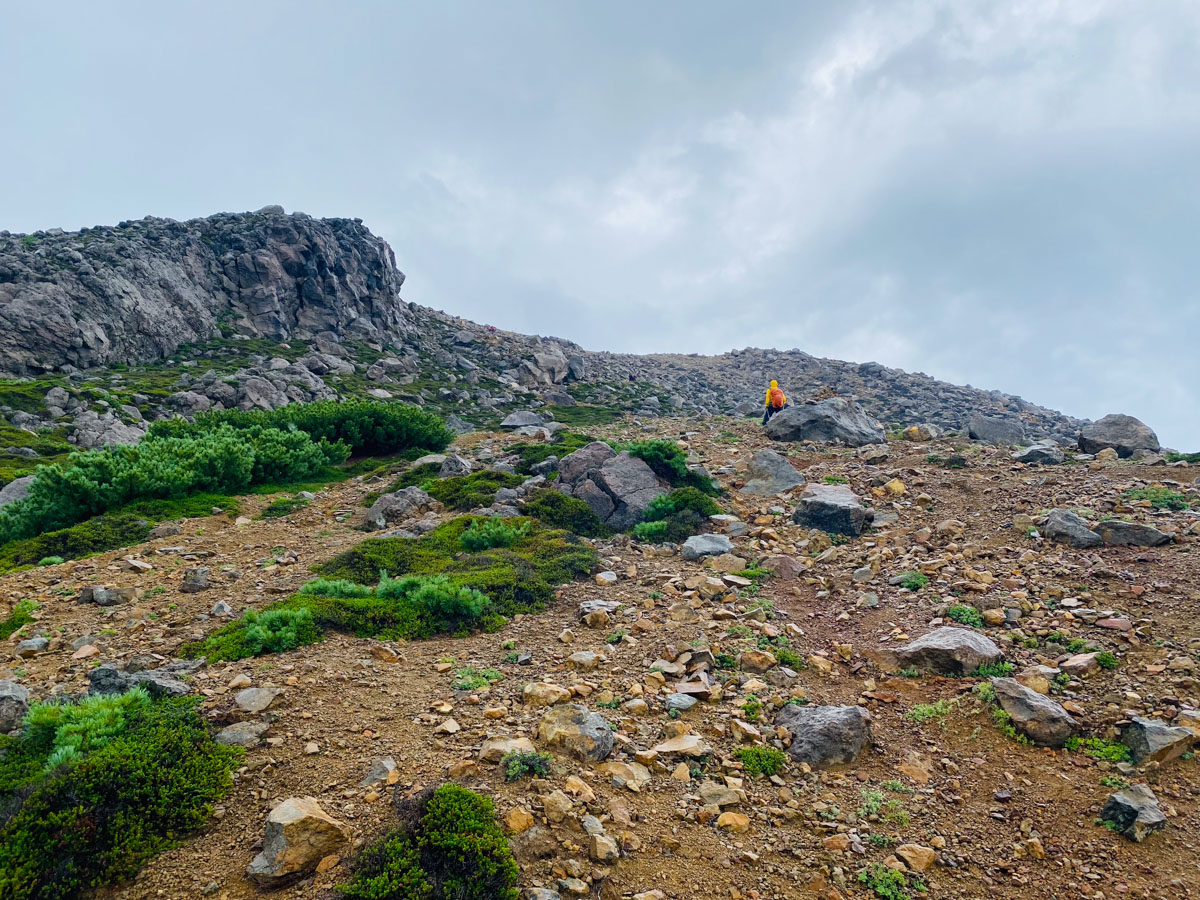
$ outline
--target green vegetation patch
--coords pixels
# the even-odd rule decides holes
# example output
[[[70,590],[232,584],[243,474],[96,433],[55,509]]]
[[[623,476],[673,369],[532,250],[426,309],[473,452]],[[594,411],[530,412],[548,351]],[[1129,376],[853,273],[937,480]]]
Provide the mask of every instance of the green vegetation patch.
[[[207,824],[213,802],[228,794],[242,749],[219,746],[211,738],[193,697],[151,701],[141,690],[118,697],[92,698],[79,705],[33,704],[20,738],[0,737],[0,894],[8,900],[61,900],[131,879],[146,861]]]
[[[640,540],[652,543],[660,543],[664,541],[681,542],[704,529],[709,524],[709,517],[720,513],[721,509],[712,498],[697,488],[689,486],[677,489],[668,494],[655,498],[650,504],[643,517],[644,521],[633,528],[633,535]]]
[[[510,752],[503,757],[500,764],[505,773],[506,780],[511,782],[527,776],[536,776],[543,777],[549,775],[553,758],[550,754],[539,752]]]
[[[554,443],[516,443],[505,448],[505,452],[518,456],[517,472],[526,475],[531,474],[533,466],[544,461],[552,455],[560,459],[596,440],[592,435],[571,431],[561,431],[556,435]]]
[[[976,608],[965,604],[956,604],[947,609],[946,613],[946,617],[957,623],[976,628],[982,628],[984,624],[981,614]]]
[[[337,889],[347,900],[517,900],[518,869],[503,833],[496,822],[492,799],[452,783],[419,793],[400,810],[403,824],[367,848],[354,863],[352,879]]]
[[[919,591],[929,584],[929,578],[925,575],[919,572],[913,571],[909,571],[902,574],[902,578],[899,584],[904,589],[913,592]]]
[[[784,752],[776,748],[763,746],[753,746],[736,749],[735,754],[742,763],[744,771],[751,776],[770,776],[775,775],[782,771],[786,760]]]
[[[33,613],[39,608],[37,602],[29,598],[25,598],[18,601],[7,618],[0,622],[0,640],[6,640],[13,634],[26,625],[34,621]]]
[[[1121,762],[1132,762],[1132,757],[1129,747],[1120,742],[1097,737],[1086,738],[1070,737],[1063,746],[1070,751],[1081,751],[1090,758],[1116,763]]]
[[[490,518],[474,521],[461,535],[459,541],[463,549],[473,553],[501,547],[508,548],[518,543],[528,535],[531,523],[528,519],[510,521],[502,518]]]
[[[1185,495],[1168,487],[1161,485],[1127,491],[1123,496],[1126,502],[1149,501],[1154,508],[1176,510],[1184,510],[1189,509],[1190,505]]]
[[[462,511],[490,505],[494,501],[496,493],[502,488],[514,488],[522,484],[525,480],[523,476],[489,470],[476,473],[424,482],[420,485],[430,496],[444,504],[447,508]]]
[[[556,421],[568,426],[600,426],[614,423],[621,420],[625,414],[622,410],[611,407],[581,404],[574,406],[548,406],[548,411],[552,413]]]
[[[316,622],[310,609],[304,607],[275,605],[261,612],[247,611],[240,619],[226,625],[203,641],[186,645],[182,648],[183,655],[194,657],[203,655],[212,661],[241,659],[270,653],[285,652],[320,640],[322,633]]]
[[[631,455],[641,459],[661,478],[665,479],[675,488],[691,487],[702,493],[715,496],[721,493],[719,486],[711,479],[688,469],[686,452],[671,440],[648,440],[612,445],[617,452],[626,451]]]
[[[333,579],[344,579],[361,585],[378,582],[380,571],[395,575],[446,575],[453,585],[472,588],[488,595],[498,613],[506,616],[543,609],[553,598],[555,588],[589,573],[597,560],[597,553],[572,534],[534,522],[525,538],[517,546],[463,554],[460,537],[479,517],[461,516],[418,538],[370,538],[318,568],[318,573]]]
[[[310,501],[299,497],[285,497],[274,500],[261,511],[261,518],[281,518],[303,509],[309,505]]]
[[[881,900],[911,900],[912,892],[924,893],[926,889],[924,882],[916,876],[892,869],[881,863],[876,863],[858,874],[858,881],[863,884]]]
[[[522,509],[524,513],[553,528],[561,529],[583,537],[598,538],[610,536],[611,531],[585,501],[569,496],[551,488],[547,488],[534,493],[524,504]]]

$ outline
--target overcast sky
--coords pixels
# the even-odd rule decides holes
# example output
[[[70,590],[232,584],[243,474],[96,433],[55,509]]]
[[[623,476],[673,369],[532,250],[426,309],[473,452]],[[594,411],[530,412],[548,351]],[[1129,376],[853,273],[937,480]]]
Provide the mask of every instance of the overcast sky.
[[[0,228],[21,231],[112,223],[149,214],[182,218],[279,204],[317,216],[358,216],[393,245],[410,300],[515,330],[568,337],[590,349],[716,353],[739,346],[798,347],[816,355],[882,363],[1009,393],[1083,417],[1123,411],[1147,420],[1167,445],[1200,450],[1200,5],[1182,0],[782,2],[327,2],[5,2],[0,40]]]

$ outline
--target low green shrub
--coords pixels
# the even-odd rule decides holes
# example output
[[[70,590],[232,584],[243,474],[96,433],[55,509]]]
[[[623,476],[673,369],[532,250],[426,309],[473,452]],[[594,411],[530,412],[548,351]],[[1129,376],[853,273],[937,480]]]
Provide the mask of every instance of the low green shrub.
[[[474,553],[498,547],[512,547],[528,535],[530,528],[529,520],[516,521],[497,518],[476,520],[461,534],[459,541],[464,550]]]
[[[307,435],[315,442],[342,443],[355,455],[392,455],[415,449],[431,452],[441,452],[455,437],[437,415],[412,405],[364,400],[330,401],[300,404],[290,404],[271,411],[211,411],[197,415],[193,423],[178,419],[156,422],[151,428],[149,437],[166,436],[178,437],[219,431],[224,428],[296,430]]]
[[[659,544],[667,541],[670,525],[666,520],[650,522],[641,522],[634,526],[632,534],[638,541],[650,544]]]
[[[37,565],[40,567],[55,565],[65,562],[64,558],[60,556],[47,556],[38,561]]]
[[[454,784],[447,784],[421,793],[401,810],[403,825],[367,848],[354,863],[352,879],[337,889],[349,900],[517,900],[518,869],[504,835],[496,822],[491,799]]]
[[[371,538],[317,568],[318,573],[328,578],[349,580],[357,584],[370,584],[378,581],[380,571],[398,575],[445,575],[452,585],[471,588],[489,596],[494,606],[494,611],[505,616],[543,609],[553,599],[555,588],[589,573],[598,558],[595,550],[568,533],[533,523],[527,537],[511,548],[497,548],[463,556],[459,537],[478,517],[461,516],[416,539],[400,538]]]
[[[1097,737],[1083,739],[1076,737],[1070,737],[1064,744],[1065,748],[1072,751],[1081,751],[1090,758],[1115,763],[1132,761],[1132,757],[1129,747],[1120,742]]]
[[[742,763],[744,771],[750,776],[769,776],[778,774],[783,769],[786,759],[784,752],[773,747],[761,746],[753,746],[736,749],[735,754]]]
[[[977,628],[982,628],[984,624],[981,614],[975,607],[963,604],[956,604],[947,609],[946,613],[946,617],[957,623]]]
[[[925,892],[925,884],[916,876],[911,876],[902,871],[892,869],[881,863],[876,863],[858,874],[858,881],[872,891],[879,900],[911,900],[910,888],[920,893]]]
[[[925,587],[929,584],[929,578],[925,575],[919,572],[914,571],[904,572],[899,584],[903,589],[915,592]]]
[[[974,675],[981,678],[1004,677],[1011,675],[1015,668],[1012,663],[1001,661],[1002,662],[986,663],[978,668]]]
[[[1097,664],[1103,669],[1108,670],[1115,670],[1119,665],[1119,660],[1112,652],[1105,650],[1097,653],[1096,660]]]
[[[683,487],[653,499],[643,516],[644,522],[635,527],[634,534],[640,540],[658,543],[663,541],[682,542],[708,525],[709,517],[721,513],[720,507],[702,491],[694,487]],[[639,525],[665,523],[665,528],[644,529],[639,533],[637,529]]]
[[[319,641],[322,635],[309,609],[273,606],[260,612],[248,611],[239,619],[226,625],[201,642],[185,645],[183,651],[186,656],[204,656],[211,661],[234,660],[287,651]]]
[[[529,775],[545,776],[549,774],[553,757],[546,753],[536,752],[510,752],[501,759],[501,766],[505,773],[506,780],[510,782]]]
[[[261,511],[261,518],[281,518],[305,508],[309,505],[310,501],[299,497],[280,498],[273,501]]]
[[[174,698],[148,702],[141,693],[128,700],[112,698],[91,702],[87,713],[72,713],[69,706],[50,708],[35,706],[30,714],[31,726],[18,738],[0,738],[0,896],[10,900],[63,900],[131,879],[148,859],[206,825],[213,802],[226,795],[232,784],[231,773],[242,756],[242,749],[219,746],[211,739],[195,698]]]
[[[611,531],[585,501],[569,496],[551,488],[546,488],[535,493],[526,501],[522,509],[525,514],[553,528],[558,528],[583,537],[600,538],[609,536]]]

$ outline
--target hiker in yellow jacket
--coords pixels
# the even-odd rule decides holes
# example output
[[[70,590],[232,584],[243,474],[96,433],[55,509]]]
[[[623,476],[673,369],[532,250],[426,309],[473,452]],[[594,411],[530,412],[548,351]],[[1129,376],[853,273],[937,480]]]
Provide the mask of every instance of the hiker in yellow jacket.
[[[766,391],[762,424],[766,425],[767,423],[774,414],[787,407],[787,400],[782,390],[780,389],[776,380],[771,380],[770,385]]]

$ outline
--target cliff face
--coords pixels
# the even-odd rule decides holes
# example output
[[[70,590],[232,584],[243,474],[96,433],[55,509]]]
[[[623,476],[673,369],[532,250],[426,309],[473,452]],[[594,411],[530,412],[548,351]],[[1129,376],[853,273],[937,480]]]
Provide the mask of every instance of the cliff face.
[[[411,329],[410,314],[398,296],[404,276],[397,270],[391,248],[355,219],[315,219],[300,213],[288,215],[279,207],[268,207],[256,213],[221,214],[185,222],[154,218],[68,233],[57,231],[21,236],[0,233],[0,372],[22,375],[73,367],[82,368],[156,360],[174,352],[180,345],[220,337],[222,332],[277,340],[326,338],[393,339]]]

